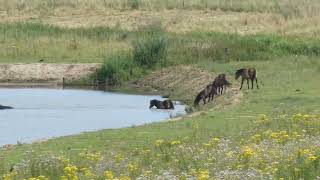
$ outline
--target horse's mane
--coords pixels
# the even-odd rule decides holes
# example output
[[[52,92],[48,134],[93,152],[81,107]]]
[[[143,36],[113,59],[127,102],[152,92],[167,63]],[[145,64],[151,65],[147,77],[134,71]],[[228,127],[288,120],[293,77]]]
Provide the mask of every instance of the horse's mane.
[[[236,72],[236,79],[238,79],[240,75],[244,72],[245,69],[243,67],[242,69],[238,69]]]
[[[160,103],[158,103],[159,101],[155,99],[151,100],[150,101],[150,108],[154,106],[156,106]]]

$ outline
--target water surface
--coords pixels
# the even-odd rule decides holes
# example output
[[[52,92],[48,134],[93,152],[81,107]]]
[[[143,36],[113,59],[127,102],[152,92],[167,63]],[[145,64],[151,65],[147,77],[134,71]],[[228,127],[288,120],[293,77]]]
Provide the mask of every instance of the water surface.
[[[20,89],[4,88],[0,88],[0,104],[15,107],[11,110],[0,110],[0,145],[9,144],[13,144],[18,142],[27,143],[37,140],[60,136],[76,134],[87,131],[91,131],[103,129],[120,128],[127,127],[164,120],[174,116],[181,115],[185,113],[183,105],[175,105],[175,110],[157,110],[148,108],[150,99],[164,99],[159,96],[151,95],[137,95],[87,90],[72,90],[52,89],[26,88]]]

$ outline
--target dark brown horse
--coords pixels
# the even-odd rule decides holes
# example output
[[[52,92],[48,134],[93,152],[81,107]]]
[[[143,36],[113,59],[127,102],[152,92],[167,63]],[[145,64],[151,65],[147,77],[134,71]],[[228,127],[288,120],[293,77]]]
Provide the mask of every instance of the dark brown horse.
[[[205,105],[206,103],[206,99],[209,98],[208,102],[212,100],[213,100],[214,95],[218,94],[217,93],[216,91],[217,87],[214,84],[210,84],[206,86],[205,89],[204,89],[200,92],[199,93],[196,97],[196,98],[194,102],[194,106],[195,106],[199,105],[199,103],[202,99]]]
[[[249,80],[251,80],[252,87],[251,88],[252,90],[253,88],[253,82],[255,79],[256,83],[257,89],[259,89],[257,77],[257,72],[255,68],[241,68],[243,69],[238,69],[235,74],[235,79],[237,80],[241,75],[242,79],[240,90],[242,89],[243,84],[244,80],[247,80],[248,89],[250,88],[249,86]]]
[[[153,108],[151,107],[156,106],[157,109],[174,109],[174,106],[171,100],[167,100],[161,101],[154,99],[152,100],[150,100],[150,104],[149,108]]]
[[[231,83],[227,81],[226,76],[226,74],[222,73],[223,74],[219,74],[214,80],[213,83],[217,88],[217,94],[222,94],[223,92],[224,89],[226,92],[226,88],[231,85]]]

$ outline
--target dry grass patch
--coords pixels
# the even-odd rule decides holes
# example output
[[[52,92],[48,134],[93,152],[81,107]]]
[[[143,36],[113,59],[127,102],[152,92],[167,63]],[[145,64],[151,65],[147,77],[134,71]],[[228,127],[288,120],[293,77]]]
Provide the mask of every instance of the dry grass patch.
[[[32,11],[25,11],[9,14],[5,11],[0,11],[0,22],[17,22],[21,21],[28,22],[38,22],[65,27],[89,27],[96,26],[119,27],[125,30],[136,30],[155,21],[160,21],[166,30],[170,32],[184,33],[194,31],[210,31],[236,33],[247,35],[247,34],[268,33],[275,33],[283,35],[297,35],[312,36],[319,33],[319,25],[318,21],[320,14],[313,14],[312,16],[304,15],[293,18],[288,18],[281,13],[265,12],[238,12],[215,10],[191,10],[175,9],[156,11],[130,10],[118,10],[110,9],[102,11],[82,11],[78,9],[65,7],[55,9],[54,13],[47,15]]]

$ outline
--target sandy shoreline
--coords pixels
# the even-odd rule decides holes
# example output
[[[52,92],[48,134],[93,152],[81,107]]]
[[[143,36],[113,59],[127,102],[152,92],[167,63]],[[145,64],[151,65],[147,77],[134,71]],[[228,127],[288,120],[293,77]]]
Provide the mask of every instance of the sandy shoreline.
[[[0,86],[48,86],[52,87],[62,83],[64,78],[68,82],[72,81],[79,80],[95,72],[101,64],[96,63],[86,64],[55,64],[37,63],[32,64],[0,64]]]

